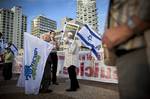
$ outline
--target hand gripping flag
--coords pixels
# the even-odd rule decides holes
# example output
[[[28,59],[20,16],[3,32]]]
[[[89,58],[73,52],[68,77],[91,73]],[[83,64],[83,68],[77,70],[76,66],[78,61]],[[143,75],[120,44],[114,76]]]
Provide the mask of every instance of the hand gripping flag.
[[[95,59],[98,59],[98,51],[97,47],[101,45],[101,39],[98,34],[91,29],[88,25],[84,25],[86,26],[83,26],[79,32],[78,31],[77,35],[79,39],[84,45],[84,46],[89,48],[90,50],[91,48],[92,53],[92,57],[93,55]]]

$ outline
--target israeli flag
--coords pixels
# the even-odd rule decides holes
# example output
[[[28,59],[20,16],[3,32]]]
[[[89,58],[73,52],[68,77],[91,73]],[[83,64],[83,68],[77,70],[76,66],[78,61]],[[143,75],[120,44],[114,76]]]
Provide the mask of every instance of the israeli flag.
[[[10,48],[12,52],[13,52],[16,57],[18,53],[18,51],[17,47],[13,44],[11,44]]]
[[[90,50],[91,48],[92,54],[96,60],[97,58],[98,60],[98,48],[97,50],[98,46],[100,46],[102,42],[101,43],[101,39],[98,34],[87,25],[84,26],[84,28],[83,26],[79,32],[77,32],[77,35],[79,39],[84,45],[85,46],[89,48]]]

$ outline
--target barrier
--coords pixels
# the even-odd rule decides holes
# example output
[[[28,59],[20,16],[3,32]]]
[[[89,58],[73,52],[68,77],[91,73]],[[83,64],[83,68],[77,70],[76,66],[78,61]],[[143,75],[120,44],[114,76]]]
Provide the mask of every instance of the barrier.
[[[103,51],[102,49],[99,53],[99,60],[94,60],[91,55],[90,51],[80,51],[79,56],[79,61],[80,59],[79,64],[77,70],[77,75],[78,79],[82,79],[96,81],[111,83],[118,83],[117,70],[115,66],[108,66],[104,64],[104,58]],[[58,54],[58,66],[57,75],[61,77],[68,77],[67,68],[66,68],[63,66],[65,57],[63,51],[58,51],[57,56]],[[16,61],[14,65],[13,73],[20,73],[22,69],[21,70],[22,66],[22,57],[20,56],[17,57],[15,61]]]
[[[103,51],[100,51],[99,54],[99,60],[94,60],[94,58],[92,58],[91,53],[90,51],[80,51],[79,56],[79,60],[80,60],[78,65],[77,72],[77,78],[79,79],[83,79],[97,81],[111,83],[118,83],[117,70],[115,66],[108,66],[104,64],[104,58]],[[58,70],[57,75],[63,77],[68,77],[67,68],[63,66],[64,60],[65,59],[64,52],[58,52]]]

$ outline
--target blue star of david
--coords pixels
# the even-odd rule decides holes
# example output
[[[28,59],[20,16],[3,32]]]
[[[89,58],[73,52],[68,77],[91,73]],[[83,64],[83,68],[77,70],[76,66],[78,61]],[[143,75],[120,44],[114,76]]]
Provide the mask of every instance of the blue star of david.
[[[88,37],[88,41],[92,41],[92,36],[90,34]]]

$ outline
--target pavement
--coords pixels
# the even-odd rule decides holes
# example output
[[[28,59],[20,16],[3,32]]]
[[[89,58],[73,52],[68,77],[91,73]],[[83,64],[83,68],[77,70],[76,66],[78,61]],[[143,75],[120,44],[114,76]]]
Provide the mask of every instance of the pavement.
[[[37,95],[25,95],[24,90],[25,89],[16,87],[17,79],[18,79],[18,75],[13,75],[13,78],[11,80],[5,81],[3,80],[2,76],[0,76],[0,95],[0,99],[119,99],[118,88],[117,84],[111,84],[99,82],[86,80],[79,80],[80,85],[80,89],[75,92],[68,92],[64,91],[68,88],[69,88],[70,83],[69,79],[63,78],[58,78],[59,85],[52,85],[48,88],[53,90],[53,92],[51,93],[41,94],[41,93]],[[1,73],[0,71],[0,75],[1,75]]]

